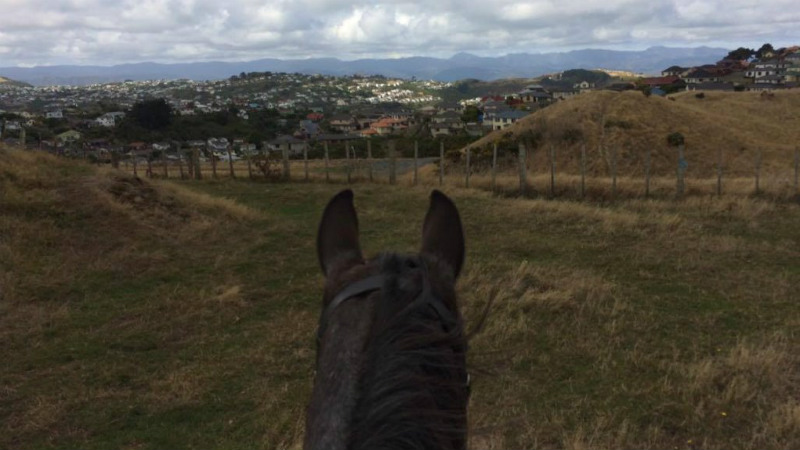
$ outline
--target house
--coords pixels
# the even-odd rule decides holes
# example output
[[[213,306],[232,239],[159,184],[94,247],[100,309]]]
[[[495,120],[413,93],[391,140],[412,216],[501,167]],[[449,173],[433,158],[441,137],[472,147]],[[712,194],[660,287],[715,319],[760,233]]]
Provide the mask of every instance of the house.
[[[573,89],[577,89],[580,93],[584,93],[590,90],[590,89],[594,87],[594,85],[585,80],[580,82],[573,85]]]
[[[431,118],[431,123],[438,124],[450,121],[456,120],[460,120],[462,114],[452,111],[445,111],[437,114]]]
[[[220,138],[209,138],[206,142],[206,148],[210,151],[215,154],[217,153],[222,154],[227,154],[228,149],[229,145],[227,138],[224,137]]]
[[[308,142],[304,140],[295,138],[294,136],[284,135],[266,143],[266,148],[270,151],[276,151],[280,152],[287,151],[290,156],[295,156],[303,154],[303,152],[308,150],[309,148]]]
[[[71,143],[81,139],[82,135],[81,133],[75,130],[70,130],[57,135],[56,137],[59,142],[66,143]]]
[[[518,120],[528,115],[527,112],[515,110],[508,110],[496,113],[484,118],[484,124],[489,124],[493,130],[500,130],[509,127]]]
[[[407,125],[402,120],[388,118],[384,118],[372,124],[370,127],[376,131],[376,134],[383,136],[392,134],[396,132],[401,131],[407,128]]]
[[[553,100],[553,96],[544,88],[540,85],[531,85],[516,94],[516,98],[525,104],[537,104],[548,103]]]
[[[674,65],[662,71],[661,74],[663,77],[667,77],[672,76],[679,77],[689,70],[689,69]]]
[[[442,135],[452,135],[457,133],[464,129],[464,123],[459,119],[449,119],[437,122],[431,124],[430,128],[432,137],[436,137]]]
[[[63,119],[63,114],[61,109],[56,109],[48,111],[45,114],[45,118],[48,119]]]
[[[695,84],[713,82],[719,82],[719,77],[715,74],[710,72],[704,69],[695,69],[686,74],[683,79],[688,84]]]
[[[331,129],[345,133],[353,131],[358,128],[358,124],[354,118],[351,115],[343,114],[332,116],[329,121],[329,125]]]
[[[573,97],[580,94],[582,92],[577,89],[552,89],[550,93],[554,100],[565,100]]]

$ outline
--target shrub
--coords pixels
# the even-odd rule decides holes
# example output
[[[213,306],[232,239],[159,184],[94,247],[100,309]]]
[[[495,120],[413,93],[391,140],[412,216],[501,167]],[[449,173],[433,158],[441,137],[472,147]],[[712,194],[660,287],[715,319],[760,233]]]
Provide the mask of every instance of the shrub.
[[[685,141],[685,139],[683,135],[679,132],[675,132],[670,134],[667,136],[667,141],[668,145],[675,147],[682,145],[684,145]]]

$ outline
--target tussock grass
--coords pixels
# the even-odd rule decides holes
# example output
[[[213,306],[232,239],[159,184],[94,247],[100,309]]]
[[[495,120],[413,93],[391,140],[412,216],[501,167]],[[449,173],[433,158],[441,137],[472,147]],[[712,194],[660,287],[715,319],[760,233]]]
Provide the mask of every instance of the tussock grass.
[[[300,448],[314,365],[314,337],[322,285],[314,245],[317,222],[325,203],[345,183],[271,183],[229,180],[170,182],[135,181],[123,175],[41,155],[0,151],[0,344],[7,355],[0,372],[0,447],[217,447]],[[470,341],[469,363],[474,383],[469,415],[471,448],[798,448],[798,353],[800,257],[796,225],[800,219],[799,205],[773,196],[695,195],[676,202],[667,195],[646,199],[621,195],[613,202],[599,194],[584,201],[510,198],[480,189],[464,189],[454,176],[443,189],[459,204],[467,238],[467,261],[458,289],[469,329],[475,325],[491,298],[495,302],[483,330]],[[416,251],[430,188],[439,184],[432,170],[413,188],[406,173],[395,187],[380,183],[355,185],[364,252]]]
[[[792,168],[794,150],[800,141],[800,91],[788,90],[777,92],[772,100],[763,99],[759,93],[707,92],[704,100],[696,99],[693,92],[673,95],[674,101],[655,96],[645,97],[639,92],[592,92],[555,104],[519,121],[506,130],[495,131],[470,146],[475,149],[485,148],[502,139],[524,139],[532,135],[540,136],[539,145],[531,151],[530,164],[534,167],[549,167],[549,150],[552,145],[556,148],[559,167],[569,173],[579,173],[581,144],[586,143],[588,173],[609,176],[613,149],[618,148],[618,174],[628,176],[643,172],[647,148],[652,151],[652,174],[664,176],[673,174],[677,164],[676,150],[666,145],[666,135],[675,132],[681,132],[686,138],[686,158],[689,163],[689,173],[699,178],[715,177],[719,150],[723,152],[723,166],[727,174],[739,177],[752,175],[759,148],[762,152],[762,165],[765,170],[783,171]],[[578,142],[564,137],[580,137]]]

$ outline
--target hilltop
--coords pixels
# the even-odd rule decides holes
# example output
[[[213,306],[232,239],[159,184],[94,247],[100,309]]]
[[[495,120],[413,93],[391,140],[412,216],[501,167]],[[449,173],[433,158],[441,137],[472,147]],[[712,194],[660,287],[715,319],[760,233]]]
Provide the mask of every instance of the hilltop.
[[[619,175],[643,173],[646,148],[652,150],[653,173],[666,175],[674,173],[677,158],[675,149],[667,146],[667,134],[678,132],[684,135],[690,174],[697,176],[715,175],[719,149],[723,151],[723,164],[727,174],[752,176],[758,148],[762,150],[763,166],[765,170],[789,169],[792,164],[794,147],[800,144],[800,90],[784,90],[767,96],[754,92],[704,92],[702,98],[697,97],[698,92],[686,92],[673,95],[668,98],[653,96],[647,97],[637,91],[618,92],[608,91],[591,92],[544,108],[518,121],[509,128],[493,132],[468,147],[473,148],[486,148],[496,141],[511,149],[514,141],[523,138],[533,144],[532,170],[546,170],[550,145],[556,146],[558,169],[578,174],[580,146],[586,144],[589,173],[607,174],[612,149],[617,146]]]

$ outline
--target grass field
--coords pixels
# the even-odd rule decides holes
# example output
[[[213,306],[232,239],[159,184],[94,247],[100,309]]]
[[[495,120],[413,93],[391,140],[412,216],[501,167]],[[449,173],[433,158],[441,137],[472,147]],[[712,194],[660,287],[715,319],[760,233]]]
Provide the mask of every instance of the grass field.
[[[0,343],[5,359],[0,369],[0,448],[296,448],[301,445],[304,409],[313,377],[315,328],[321,299],[322,277],[315,257],[314,236],[323,206],[345,184],[252,182],[247,180],[183,181],[138,180],[129,175],[43,155],[0,150]],[[800,448],[800,233],[800,205],[782,198],[693,196],[682,201],[627,199],[612,202],[502,198],[485,191],[447,187],[462,212],[468,248],[466,266],[458,287],[465,317],[472,325],[492,294],[497,299],[484,331],[472,340],[469,359],[474,384],[470,410],[471,448]],[[364,249],[371,254],[384,250],[415,251],[430,188],[375,184],[355,186]]]

